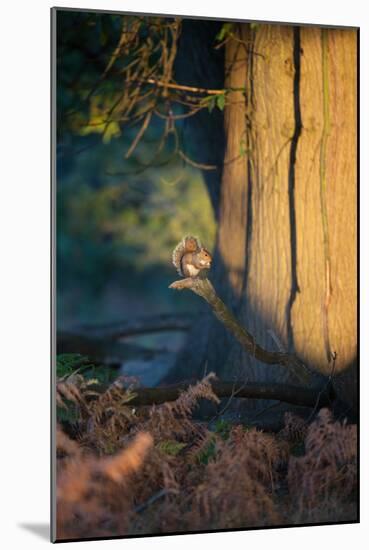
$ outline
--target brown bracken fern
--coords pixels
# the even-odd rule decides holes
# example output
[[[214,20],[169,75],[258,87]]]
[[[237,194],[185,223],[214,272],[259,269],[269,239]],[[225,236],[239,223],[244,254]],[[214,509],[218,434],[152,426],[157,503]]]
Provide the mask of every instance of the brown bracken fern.
[[[302,517],[308,514],[312,519],[319,515],[319,508],[324,507],[331,509],[333,503],[341,502],[341,505],[355,495],[357,484],[357,426],[333,421],[331,412],[327,409],[322,409],[317,418],[308,428],[305,443],[305,453],[302,457],[290,457],[288,473],[288,482],[291,495],[297,504],[299,513]]]
[[[78,430],[65,432],[66,422],[57,431],[57,534],[59,540],[76,538],[193,531],[356,519],[356,426],[335,421],[328,409],[322,409],[310,425],[298,416],[287,412],[284,427],[278,434],[268,434],[258,429],[235,425],[219,430],[193,418],[199,400],[219,401],[211,387],[212,373],[182,393],[176,401],[156,406],[142,406],[135,409],[129,404],[135,390],[120,381],[99,394],[81,379],[62,381],[58,388],[60,409],[71,406],[77,409]]]

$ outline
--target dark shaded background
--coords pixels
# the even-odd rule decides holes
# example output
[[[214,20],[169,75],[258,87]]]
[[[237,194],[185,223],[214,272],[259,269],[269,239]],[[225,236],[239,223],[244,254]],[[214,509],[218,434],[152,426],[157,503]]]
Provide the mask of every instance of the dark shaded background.
[[[164,313],[197,312],[201,306],[195,296],[170,292],[167,287],[177,276],[171,261],[172,248],[187,233],[198,234],[209,249],[213,248],[216,228],[213,211],[202,172],[174,155],[174,144],[169,135],[160,158],[152,156],[163,131],[163,121],[154,116],[147,132],[130,158],[125,160],[125,154],[137,132],[137,128],[127,125],[112,124],[104,134],[99,109],[106,96],[106,85],[113,89],[122,85],[118,75],[108,79],[104,89],[94,89],[119,38],[122,16],[91,13],[59,11],[57,21],[57,323],[58,331],[77,332],[86,325],[101,325]],[[167,351],[176,352],[183,343],[184,331],[147,334],[124,339],[123,344],[134,344],[136,352],[125,370],[127,346],[114,346],[114,361],[120,361],[123,371],[139,375],[142,365],[140,355],[147,349],[159,351],[159,359],[156,363],[158,376],[153,376],[152,363],[142,370],[152,374],[142,382],[151,383],[158,381],[160,371],[165,373],[174,359]],[[202,139],[194,140],[194,133],[188,122],[178,123],[183,149],[190,154],[199,153]],[[57,350],[72,352],[87,351],[77,339],[75,344]],[[99,348],[97,359],[108,360],[112,353],[112,345],[102,352]],[[183,72],[183,56],[178,55],[178,65]]]

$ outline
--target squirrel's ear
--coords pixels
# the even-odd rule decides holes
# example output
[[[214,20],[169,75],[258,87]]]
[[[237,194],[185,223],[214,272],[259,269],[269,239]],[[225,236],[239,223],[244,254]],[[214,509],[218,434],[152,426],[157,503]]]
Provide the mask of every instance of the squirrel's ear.
[[[196,236],[195,236],[192,238],[196,241],[197,247],[201,249],[202,247],[202,245],[200,239]]]
[[[184,239],[184,246],[186,250],[191,251],[195,251],[200,248],[201,248],[201,245],[198,238],[194,236],[190,235],[187,235]]]

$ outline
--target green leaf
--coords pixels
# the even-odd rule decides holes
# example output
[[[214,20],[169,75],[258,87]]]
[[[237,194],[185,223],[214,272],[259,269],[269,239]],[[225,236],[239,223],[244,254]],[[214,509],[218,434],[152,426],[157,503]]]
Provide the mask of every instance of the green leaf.
[[[214,96],[212,96],[210,100],[208,102],[208,110],[210,114],[216,106],[216,97]]]
[[[232,425],[227,421],[223,419],[218,419],[215,425],[215,432],[219,434],[222,438],[224,440],[228,439]]]
[[[167,440],[160,442],[157,446],[157,448],[161,450],[163,452],[168,455],[175,456],[181,451],[181,449],[185,447],[186,445],[185,443],[181,443],[174,440]]]
[[[233,23],[230,23],[228,22],[223,24],[219,32],[216,36],[216,40],[220,42],[230,33],[233,26]]]
[[[224,110],[225,102],[225,94],[222,94],[217,96],[217,107],[222,111]]]
[[[57,377],[60,378],[67,376],[71,374],[83,365],[91,364],[89,358],[80,354],[74,353],[65,353],[57,355],[56,359],[56,363]]]
[[[102,140],[105,145],[110,142],[112,138],[119,137],[121,134],[119,123],[111,120],[107,120],[108,106],[101,105],[101,101],[99,97],[96,96],[90,99],[90,107],[89,120],[80,128],[79,133],[80,135],[85,136],[95,133],[102,134]]]
[[[215,439],[211,439],[205,449],[202,450],[198,457],[198,460],[200,464],[202,464],[207,465],[209,462],[214,460],[216,456],[216,439],[214,438]]]
[[[105,127],[103,135],[103,143],[106,143],[105,144],[110,142],[112,138],[117,137],[119,137],[121,134],[120,128],[118,123],[116,122],[109,122],[107,126]]]

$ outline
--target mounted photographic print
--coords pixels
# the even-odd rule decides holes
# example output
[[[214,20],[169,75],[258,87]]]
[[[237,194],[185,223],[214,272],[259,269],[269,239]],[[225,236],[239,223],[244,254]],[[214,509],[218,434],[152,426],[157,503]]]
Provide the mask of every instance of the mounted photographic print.
[[[357,368],[358,32],[357,28],[225,20],[159,15],[56,8],[52,12],[52,394],[52,540],[57,542],[119,537],[133,537],[358,522]]]

